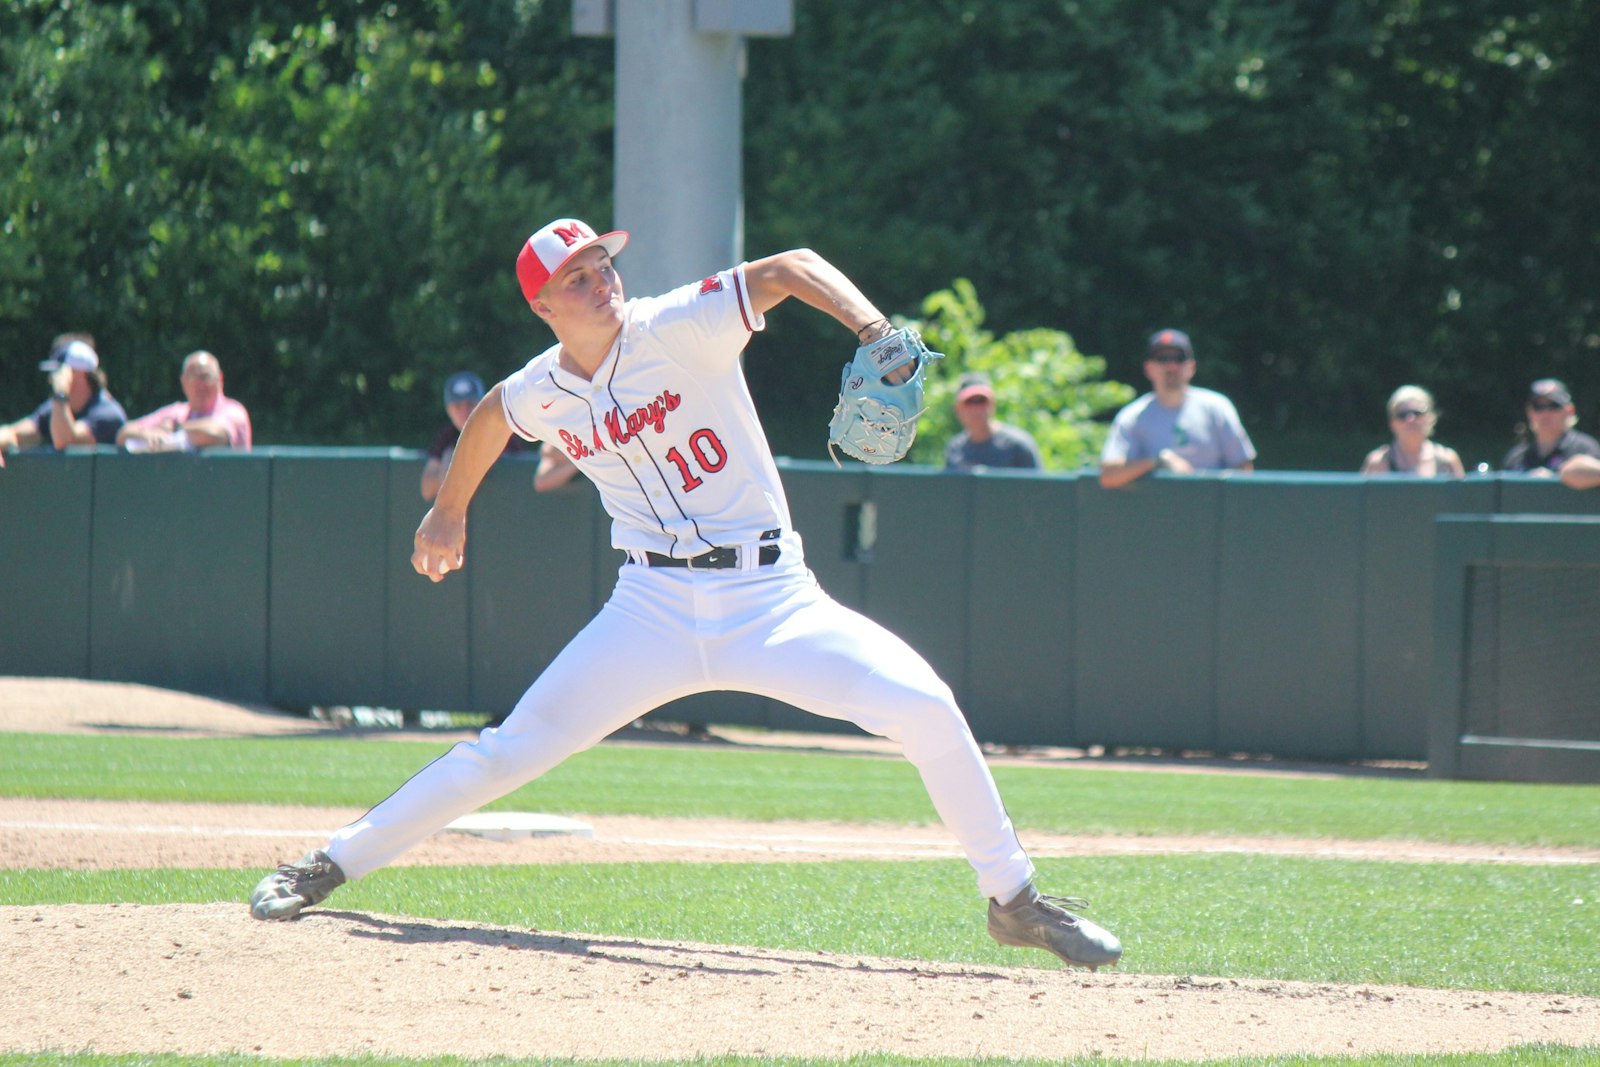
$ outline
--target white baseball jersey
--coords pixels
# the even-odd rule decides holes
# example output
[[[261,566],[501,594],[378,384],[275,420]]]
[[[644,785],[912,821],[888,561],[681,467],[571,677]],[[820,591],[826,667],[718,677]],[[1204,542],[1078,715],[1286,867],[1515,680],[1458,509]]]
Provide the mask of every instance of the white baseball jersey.
[[[689,558],[718,547],[756,542],[768,530],[790,531],[792,525],[781,481],[738,360],[754,331],[764,328],[764,318],[751,307],[742,265],[657,297],[628,300],[617,342],[590,381],[559,367],[559,343],[545,351],[507,379],[502,394],[506,419],[519,436],[556,443],[595,484],[612,522],[613,546]]]

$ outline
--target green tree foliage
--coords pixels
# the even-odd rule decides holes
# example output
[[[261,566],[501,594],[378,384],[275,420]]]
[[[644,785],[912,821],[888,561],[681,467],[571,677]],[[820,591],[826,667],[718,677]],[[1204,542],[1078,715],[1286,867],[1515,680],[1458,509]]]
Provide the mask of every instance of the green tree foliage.
[[[996,394],[996,418],[1031,433],[1039,447],[1046,469],[1073,469],[1096,461],[1108,427],[1096,418],[1111,413],[1134,397],[1134,391],[1123,383],[1104,381],[1105,359],[1079,353],[1071,336],[1059,330],[1037,328],[1013,331],[999,338],[983,328],[985,313],[972,283],[964,277],[922,301],[923,319],[906,323],[919,330],[930,347],[946,357],[931,364],[927,377],[926,408],[910,458],[914,462],[942,466],[944,444],[962,429],[954,416],[954,401],[962,374],[981,371],[989,376]]]
[[[1405,380],[1431,386],[1457,425],[1507,433],[1529,379],[1549,372],[1570,380],[1589,419],[1600,417],[1600,184],[1590,168],[1600,130],[1600,7],[1561,0],[1514,7],[1483,0],[1424,5],[1411,0],[1189,0],[1143,5],[1108,0],[883,0],[870,4],[798,2],[795,39],[754,42],[747,85],[749,234],[758,249],[804,242],[843,262],[887,306],[904,307],[957,272],[975,280],[1000,327],[1049,322],[1110,357],[1112,376],[1137,381],[1144,337],[1160,326],[1183,326],[1197,341],[1201,383],[1227,391],[1253,429],[1368,427],[1381,435],[1383,398]]]
[[[0,137],[0,345],[13,357],[0,366],[0,394],[9,420],[42,398],[42,381],[32,366],[56,331],[84,328],[97,336],[114,391],[134,413],[174,398],[181,355],[201,346],[219,354],[232,392],[250,407],[262,443],[424,443],[441,416],[438,383],[458,366],[501,377],[529,358],[546,339],[520,299],[510,268],[522,239],[550,213],[609,215],[611,79],[605,46],[570,40],[563,3],[440,2],[407,9],[357,2],[220,7],[176,1],[138,6],[25,2],[0,11],[0,111],[6,118]],[[559,36],[566,48],[535,47]]]
[[[55,12],[36,2],[21,12],[37,16],[29,27],[15,10],[0,26],[0,68],[7,72],[0,89],[0,197],[6,211],[0,225],[0,316],[9,327],[33,328],[30,345],[7,344],[8,353],[42,354],[52,334],[76,326],[116,335],[140,317],[142,292],[150,276],[148,228],[172,194],[161,157],[167,114],[152,90],[161,77],[160,65],[147,58],[144,34],[128,10],[91,6]],[[42,383],[29,363],[29,383],[42,399]],[[18,361],[8,360],[0,373],[16,373]]]

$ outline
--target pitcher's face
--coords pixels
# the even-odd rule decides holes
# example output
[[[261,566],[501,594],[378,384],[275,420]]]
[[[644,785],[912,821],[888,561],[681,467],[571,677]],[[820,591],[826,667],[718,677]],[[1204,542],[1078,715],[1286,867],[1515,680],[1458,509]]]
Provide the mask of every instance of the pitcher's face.
[[[539,302],[549,312],[543,316],[554,325],[579,327],[600,325],[608,323],[620,324],[624,297],[622,281],[615,269],[610,256],[602,246],[595,245],[578,254],[540,290]]]

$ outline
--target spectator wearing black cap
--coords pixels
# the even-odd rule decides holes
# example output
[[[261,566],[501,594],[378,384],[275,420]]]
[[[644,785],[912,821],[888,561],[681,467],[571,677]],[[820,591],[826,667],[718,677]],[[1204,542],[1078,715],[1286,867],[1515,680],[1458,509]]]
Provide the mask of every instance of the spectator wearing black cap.
[[[487,394],[482,378],[470,371],[459,371],[447,377],[443,392],[444,405],[449,421],[441,426],[427,453],[428,457],[422,473],[420,490],[424,500],[432,501],[441,486],[463,426],[477,404]],[[540,492],[555,488],[571,480],[576,471],[575,465],[556,447],[546,443],[541,450],[540,462],[534,476],[534,489]],[[514,434],[504,450],[506,454],[524,452],[529,445]]]
[[[1565,384],[1553,377],[1532,382],[1526,402],[1526,424],[1519,428],[1523,439],[1507,453],[1501,465],[1502,470],[1524,472],[1546,477],[1558,475],[1567,461],[1576,456],[1600,457],[1600,441],[1573,428],[1578,421],[1570,393]]]
[[[127,420],[123,407],[110,395],[92,336],[81,333],[60,334],[52,343],[48,358],[38,366],[48,373],[52,395],[29,416],[0,427],[0,466],[4,465],[4,453],[8,450],[46,446],[59,451],[73,445],[115,444],[118,432]]]
[[[1025,431],[999,421],[995,416],[995,394],[989,377],[981,372],[961,377],[955,402],[955,414],[964,429],[948,442],[945,451],[945,470],[968,471],[989,468],[1038,468],[1042,466],[1041,456],[1035,440]]]
[[[1201,470],[1252,470],[1256,451],[1231,401],[1220,393],[1191,384],[1197,365],[1189,335],[1177,329],[1162,329],[1149,337],[1144,372],[1154,389],[1125,406],[1115,417],[1101,456],[1100,483],[1107,488],[1118,488],[1157,469],[1186,474]]]

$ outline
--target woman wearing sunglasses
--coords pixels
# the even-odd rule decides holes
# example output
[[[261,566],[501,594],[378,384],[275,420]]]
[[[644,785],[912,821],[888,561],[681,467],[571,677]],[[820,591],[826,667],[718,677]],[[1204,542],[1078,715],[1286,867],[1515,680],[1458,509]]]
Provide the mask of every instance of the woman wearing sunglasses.
[[[1427,477],[1464,477],[1463,463],[1456,451],[1431,439],[1437,417],[1432,395],[1416,385],[1405,385],[1396,390],[1388,400],[1387,411],[1393,436],[1391,443],[1377,448],[1367,455],[1361,468],[1362,474],[1404,473]]]
[[[1565,384],[1557,379],[1547,378],[1532,383],[1525,406],[1526,422],[1519,430],[1521,441],[1508,452],[1501,465],[1502,470],[1525,472],[1541,476],[1556,476],[1569,459],[1575,456],[1600,457],[1600,443],[1593,437],[1573,429],[1578,420],[1572,398]]]

